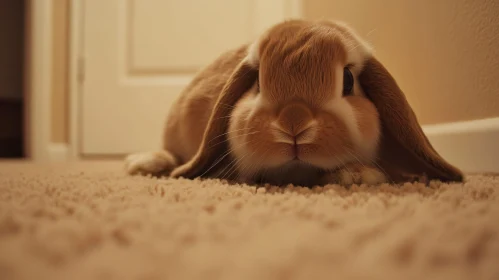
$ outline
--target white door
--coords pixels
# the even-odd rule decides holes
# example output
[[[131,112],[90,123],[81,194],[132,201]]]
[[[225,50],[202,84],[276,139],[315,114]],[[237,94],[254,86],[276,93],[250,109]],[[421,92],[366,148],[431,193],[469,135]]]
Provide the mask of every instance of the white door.
[[[253,40],[259,32],[271,25],[286,18],[296,16],[299,1],[292,0],[120,0],[85,0],[83,4],[83,44],[84,78],[82,82],[80,94],[80,154],[85,155],[119,155],[139,151],[155,150],[161,147],[161,137],[163,125],[171,103],[191,79],[194,73],[217,57],[221,52]]]

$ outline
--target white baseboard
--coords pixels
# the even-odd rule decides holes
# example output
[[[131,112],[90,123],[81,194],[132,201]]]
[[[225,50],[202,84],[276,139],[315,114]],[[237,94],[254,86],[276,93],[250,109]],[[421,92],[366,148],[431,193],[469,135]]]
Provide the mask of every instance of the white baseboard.
[[[70,156],[69,155],[69,147],[67,144],[61,143],[50,143],[48,147],[48,160],[52,162],[58,162],[65,161],[69,160]]]
[[[479,120],[431,125],[423,125],[423,130],[436,150],[450,163],[461,169],[465,172],[499,172],[499,117]]]

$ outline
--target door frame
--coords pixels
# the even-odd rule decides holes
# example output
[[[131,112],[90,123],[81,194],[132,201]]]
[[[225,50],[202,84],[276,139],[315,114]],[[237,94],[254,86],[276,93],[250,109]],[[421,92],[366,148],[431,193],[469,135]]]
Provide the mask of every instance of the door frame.
[[[52,143],[50,138],[52,129],[51,120],[52,77],[53,55],[53,22],[52,16],[54,1],[26,0],[27,17],[26,15],[25,84],[25,119],[24,123],[26,136],[25,147],[27,158],[37,161],[57,161],[76,160],[81,158],[80,149],[81,109],[81,95],[84,84],[85,63],[84,56],[84,15],[85,11],[84,0],[70,0],[69,19],[68,84],[68,112],[68,143]],[[298,18],[302,16],[302,0],[282,0],[288,17]],[[255,0],[263,7],[267,4],[265,0]]]
[[[62,161],[79,159],[79,144],[78,139],[79,117],[79,87],[82,76],[80,60],[82,38],[83,0],[70,0],[69,17],[69,35],[68,66],[68,113],[68,143],[55,143],[51,141],[52,126],[51,111],[53,64],[54,60],[53,47],[53,12],[55,1],[24,0],[26,4],[25,35],[24,99],[25,97],[24,124],[25,138],[24,147],[26,158],[35,161]]]
[[[69,73],[68,77],[69,81],[68,97],[69,101],[69,139],[68,156],[72,159],[80,159],[80,106],[82,105],[80,101],[84,78],[84,53],[83,49],[84,35],[84,0],[70,0],[70,7],[69,18],[70,16],[69,27],[69,50],[68,54],[69,68]]]
[[[26,0],[25,45],[25,61],[24,74],[25,78],[24,93],[25,102],[24,105],[24,112],[25,142],[24,146],[26,157],[33,160],[48,160],[50,157],[51,113],[51,90],[52,68],[52,15],[53,1]]]

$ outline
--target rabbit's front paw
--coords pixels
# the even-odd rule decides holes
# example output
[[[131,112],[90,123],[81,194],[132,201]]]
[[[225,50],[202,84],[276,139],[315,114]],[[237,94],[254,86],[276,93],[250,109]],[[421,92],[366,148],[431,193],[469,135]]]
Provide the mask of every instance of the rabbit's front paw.
[[[176,167],[176,161],[174,157],[166,151],[160,151],[156,152],[146,152],[131,154],[125,158],[125,168],[127,173],[131,175],[141,174],[142,175],[151,175],[168,174],[172,169]]]
[[[384,183],[388,181],[384,173],[379,170],[378,169],[366,166],[351,166],[349,167],[345,167],[338,170],[330,173],[326,175],[326,183],[344,185],[361,184],[374,185]]]

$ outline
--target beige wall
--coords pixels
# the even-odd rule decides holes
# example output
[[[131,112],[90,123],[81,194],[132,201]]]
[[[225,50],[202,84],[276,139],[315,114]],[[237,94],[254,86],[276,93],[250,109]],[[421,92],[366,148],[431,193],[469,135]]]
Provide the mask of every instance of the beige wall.
[[[52,122],[51,141],[55,143],[68,143],[69,119],[68,111],[69,107],[68,98],[68,77],[69,67],[68,62],[69,40],[69,1],[65,0],[54,0],[53,21],[53,65],[52,88],[53,92],[51,105],[52,107],[52,113],[51,118]]]
[[[378,57],[392,73],[404,90],[418,117],[422,124],[428,124],[486,118],[499,116],[499,0],[420,0],[416,1],[406,0],[363,0],[349,1],[327,0],[304,0],[304,13],[307,18],[339,19],[348,22],[365,38],[374,45]]]

